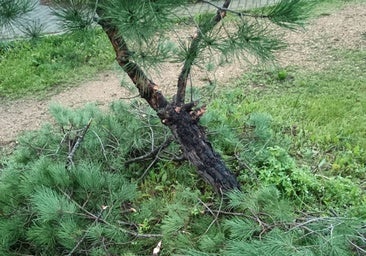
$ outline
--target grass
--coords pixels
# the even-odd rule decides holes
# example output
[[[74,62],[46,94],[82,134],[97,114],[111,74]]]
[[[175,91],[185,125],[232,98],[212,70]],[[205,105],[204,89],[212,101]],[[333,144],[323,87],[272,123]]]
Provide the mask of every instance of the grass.
[[[231,87],[217,91],[202,121],[209,129],[214,147],[222,154],[232,170],[237,171],[241,183],[244,187],[244,191],[250,191],[254,187],[274,184],[280,188],[281,192],[293,198],[296,204],[309,210],[332,209],[343,212],[342,205],[355,204],[348,208],[350,215],[366,216],[366,208],[364,204],[366,198],[365,190],[366,169],[365,161],[366,155],[366,118],[365,114],[366,104],[366,49],[356,50],[334,50],[333,54],[337,56],[337,62],[320,71],[311,71],[298,67],[285,67],[278,69],[255,69],[233,82]]]
[[[226,113],[217,114],[226,116],[231,114],[230,119],[223,121],[227,125],[232,122],[239,126],[248,122],[248,118],[255,113],[262,113],[269,116],[273,123],[275,137],[279,138],[278,144],[286,147],[285,142],[287,143],[289,153],[295,158],[299,166],[304,165],[309,166],[315,174],[330,177],[341,177],[348,178],[361,185],[366,177],[366,167],[364,161],[366,157],[366,85],[365,64],[366,50],[339,50],[333,53],[340,59],[338,63],[320,71],[312,72],[295,67],[290,67],[274,71],[256,70],[244,76],[236,82],[232,90],[225,89],[226,92],[219,92],[217,98],[211,105],[214,109],[222,107]],[[212,124],[216,129],[220,130],[219,125]],[[229,102],[227,106],[221,102]],[[237,116],[233,113],[242,113]],[[206,118],[212,121],[210,116]]]
[[[249,108],[258,109],[262,111],[267,112],[274,116],[276,120],[288,122],[288,125],[296,124],[302,126],[314,141],[330,142],[328,136],[336,140],[345,140],[350,133],[362,146],[366,147],[366,141],[363,135],[366,130],[362,126],[366,121],[364,114],[366,107],[366,97],[365,90],[366,78],[364,71],[366,67],[362,58],[366,58],[366,52],[343,52],[344,61],[337,66],[333,66],[329,69],[317,72],[303,72],[299,70],[288,71],[294,78],[287,81],[280,81],[274,73],[271,80],[266,82],[267,88],[259,91],[256,88],[256,93],[249,96],[251,103]],[[237,84],[239,87],[250,86],[261,81],[257,80],[259,73],[255,73],[245,77]]]
[[[90,79],[97,73],[104,70],[109,69],[114,61],[114,54],[109,42],[104,33],[100,30],[92,31],[90,30],[77,33],[43,37],[32,40],[12,41],[6,41],[0,42],[0,99],[9,98],[11,99],[37,95],[41,97],[50,92],[56,93],[62,88],[71,84],[75,84],[86,79]],[[320,5],[315,12],[314,16],[325,15],[336,8],[343,6],[345,1],[339,0],[326,0]],[[351,2],[360,2],[355,0]]]
[[[105,35],[102,31],[97,30],[77,33],[43,37],[31,40],[11,41],[0,42],[0,98],[18,98],[31,95],[35,95],[42,96],[51,91],[55,93],[63,86],[70,84],[74,84],[83,80],[92,78],[96,73],[110,68],[113,61],[113,51]]]

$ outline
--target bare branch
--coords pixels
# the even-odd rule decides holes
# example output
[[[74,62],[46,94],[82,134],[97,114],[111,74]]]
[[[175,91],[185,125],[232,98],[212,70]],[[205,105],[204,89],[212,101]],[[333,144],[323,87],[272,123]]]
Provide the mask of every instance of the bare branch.
[[[202,202],[204,206],[212,213],[214,217],[214,219],[207,228],[205,232],[201,235],[203,236],[203,235],[207,234],[207,233],[215,222],[217,221],[219,216],[220,216],[221,209],[223,204],[223,199],[224,199],[223,195],[223,191],[220,189],[221,196],[219,208],[217,214],[216,212],[216,216],[215,213],[214,215],[211,209],[205,204],[200,200],[201,204]]]
[[[67,161],[66,168],[69,169],[74,165],[73,160],[74,155],[76,151],[80,145],[84,138],[84,137],[90,126],[92,121],[92,119],[90,119],[85,127],[81,130],[80,134],[77,135],[77,139],[73,146],[72,147],[67,157]]]
[[[150,152],[147,153],[147,154],[131,159],[127,160],[125,163],[125,165],[127,165],[134,162],[143,161],[150,158],[154,157],[162,150],[169,146],[172,141],[173,141],[173,137],[170,137],[161,145]]]
[[[236,11],[231,9],[218,6],[211,2],[204,0],[200,1],[207,4],[208,4],[214,7],[218,10],[221,11],[229,12],[238,15],[240,17],[244,17],[244,16],[256,18],[270,18],[270,16],[268,15],[263,15],[253,14],[246,12],[243,11],[243,12]]]
[[[74,247],[67,255],[68,256],[72,256],[75,251],[80,245],[84,240],[86,237],[88,233],[88,230],[86,230],[84,234],[80,239],[76,245]],[[103,206],[102,205],[101,210],[96,219],[95,219],[93,224],[96,224],[102,215],[103,213],[107,208],[107,206]]]
[[[360,252],[366,255],[366,250],[361,248],[361,247],[357,245],[350,240],[348,238],[348,242]]]
[[[96,215],[90,212],[70,197],[66,192],[59,188],[58,189],[58,190],[80,209],[82,211],[89,217],[95,221],[93,222],[100,222],[104,224],[117,229],[124,233],[131,235],[137,238],[152,238],[161,237],[164,235],[160,234],[140,234],[140,233],[125,229],[119,227],[110,223],[101,217],[101,214]],[[103,211],[100,213],[103,213],[107,208],[107,206],[102,206]],[[121,224],[125,224],[125,223],[118,221],[117,222]],[[133,225],[130,222],[129,225]]]

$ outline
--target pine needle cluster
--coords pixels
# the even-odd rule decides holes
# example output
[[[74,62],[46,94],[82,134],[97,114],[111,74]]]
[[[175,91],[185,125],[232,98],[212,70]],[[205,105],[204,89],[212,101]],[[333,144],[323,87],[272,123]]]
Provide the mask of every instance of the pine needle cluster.
[[[35,3],[31,1],[13,0],[1,0],[0,3],[0,27],[5,27],[9,29],[10,28],[17,23],[19,24],[20,20],[23,18],[24,14],[26,14],[33,10]]]

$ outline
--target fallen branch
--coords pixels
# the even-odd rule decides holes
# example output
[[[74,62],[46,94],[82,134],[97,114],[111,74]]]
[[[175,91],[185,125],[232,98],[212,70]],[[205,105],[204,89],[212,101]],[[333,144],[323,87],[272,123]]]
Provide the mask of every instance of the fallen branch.
[[[92,223],[98,222],[102,223],[106,225],[114,228],[117,230],[135,237],[136,238],[152,238],[163,237],[163,235],[161,234],[143,234],[130,230],[125,229],[111,223],[102,218],[102,217],[101,213],[102,213],[109,207],[107,206],[102,206],[102,211],[97,215],[94,214],[85,209],[83,206],[78,203],[73,199],[64,191],[59,188],[58,189],[63,195],[80,209],[80,210],[84,212],[87,217],[94,220],[94,222]],[[135,224],[131,223],[121,222],[123,221],[117,221],[118,224],[128,225],[132,226],[136,226]]]
[[[67,160],[66,169],[69,169],[74,165],[73,160],[74,155],[76,151],[80,145],[84,138],[84,137],[90,126],[92,121],[92,119],[90,119],[87,124],[76,137],[77,137],[77,139],[75,143],[73,145],[67,157]]]
[[[67,255],[68,256],[72,256],[73,254],[80,245],[85,239],[88,233],[88,230],[86,230],[84,234],[78,242],[74,247]],[[96,224],[99,220],[103,213],[107,208],[107,206],[103,206],[102,205],[101,210],[97,217],[94,221],[93,224]]]

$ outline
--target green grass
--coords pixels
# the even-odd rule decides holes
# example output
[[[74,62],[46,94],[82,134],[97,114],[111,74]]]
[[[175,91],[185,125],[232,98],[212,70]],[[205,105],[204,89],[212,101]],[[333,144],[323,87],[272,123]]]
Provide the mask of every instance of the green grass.
[[[98,72],[108,69],[114,61],[114,54],[110,44],[104,33],[100,30],[94,31],[86,31],[78,33],[44,37],[33,40],[9,41],[0,42],[0,99],[9,98],[20,98],[26,96],[43,96],[49,92],[56,93],[63,87],[91,78]],[[327,0],[322,2],[316,9],[314,16],[325,15],[349,2],[356,3],[362,1],[356,0],[351,1],[337,0]]]
[[[366,74],[366,50],[340,50],[335,52],[339,60],[336,64],[318,72],[310,71],[295,67],[289,67],[277,70],[255,70],[245,75],[229,91],[227,87],[224,92],[220,91],[203,120],[205,124],[212,128],[214,133],[223,135],[215,136],[216,146],[225,154],[230,155],[234,153],[226,150],[234,146],[238,149],[247,150],[246,146],[240,146],[245,139],[238,138],[237,134],[233,136],[233,127],[237,131],[243,130],[245,135],[248,131],[247,124],[252,123],[251,116],[256,116],[257,121],[255,125],[267,122],[271,123],[271,128],[264,137],[273,143],[271,147],[283,147],[296,161],[298,167],[305,166],[316,175],[331,178],[342,177],[362,188],[363,182],[366,178],[366,166],[364,160],[366,156]],[[255,162],[258,155],[252,157],[247,154],[250,159]],[[252,137],[246,145],[251,145]],[[263,158],[271,158],[271,153]],[[262,151],[258,149],[257,153]]]
[[[287,67],[276,69],[255,69],[247,73],[239,80],[235,81],[231,87],[217,91],[202,121],[209,129],[214,146],[224,157],[232,170],[237,172],[245,191],[265,185],[276,185],[284,195],[291,197],[297,205],[312,210],[334,209],[338,212],[346,211],[350,215],[366,216],[366,196],[365,191],[366,167],[364,159],[366,158],[366,74],[366,50],[338,50],[333,52],[333,56],[337,56],[338,62],[320,71],[310,71],[300,67]]]
[[[52,36],[48,36],[32,40],[12,41],[0,42],[0,98],[17,98],[32,95],[36,95],[41,96],[50,91],[57,92],[60,87],[92,78],[96,73],[110,68],[113,61],[113,51],[108,40],[102,31],[96,30],[77,33]]]
[[[265,84],[267,88],[248,95],[248,99],[251,103],[246,107],[269,113],[279,122],[284,122],[288,125],[296,125],[302,129],[312,141],[323,146],[328,143],[343,143],[344,147],[347,143],[356,144],[366,149],[365,127],[366,121],[365,111],[366,107],[366,76],[364,72],[366,68],[364,60],[366,57],[366,51],[340,51],[338,54],[340,58],[344,58],[342,62],[325,70],[317,72],[304,72],[299,70],[287,71],[293,78],[286,81],[282,81],[277,78],[275,74],[268,78]],[[245,76],[237,85],[239,88],[248,87],[258,83],[259,74]]]

